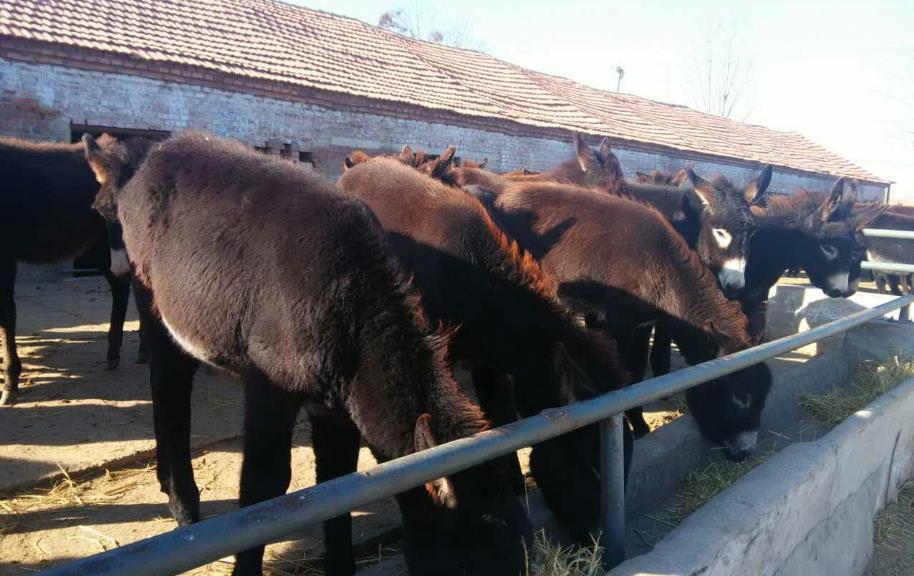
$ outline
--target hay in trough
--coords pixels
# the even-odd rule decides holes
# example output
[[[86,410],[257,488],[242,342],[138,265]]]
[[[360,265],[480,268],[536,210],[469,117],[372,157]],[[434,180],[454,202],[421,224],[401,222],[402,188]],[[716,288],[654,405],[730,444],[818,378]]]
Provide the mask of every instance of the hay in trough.
[[[831,390],[818,394],[802,394],[799,398],[800,404],[817,420],[831,428],[835,426],[883,394],[889,391],[914,374],[914,361],[894,357],[889,362],[879,364],[870,362],[863,363],[855,373],[850,384],[845,387],[834,386]]]
[[[605,574],[601,564],[602,556],[602,549],[596,541],[589,546],[568,545],[564,546],[552,540],[541,530],[535,536],[532,550],[527,551],[529,558],[526,572],[526,576],[595,576]]]
[[[737,480],[762,463],[773,453],[768,452],[756,455],[739,462],[735,462],[728,460],[714,460],[702,469],[691,471],[683,484],[672,505],[666,511],[664,519],[676,525],[680,523],[688,516],[708,501],[734,484]]]

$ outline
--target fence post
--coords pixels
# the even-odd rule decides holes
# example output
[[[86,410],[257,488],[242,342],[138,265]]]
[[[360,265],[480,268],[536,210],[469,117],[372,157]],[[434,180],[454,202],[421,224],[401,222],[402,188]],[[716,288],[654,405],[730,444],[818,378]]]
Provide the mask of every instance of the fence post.
[[[600,460],[601,482],[601,512],[603,524],[600,539],[600,543],[603,549],[603,567],[608,570],[622,562],[625,558],[624,444],[623,429],[623,414],[617,413],[599,423],[601,454]]]

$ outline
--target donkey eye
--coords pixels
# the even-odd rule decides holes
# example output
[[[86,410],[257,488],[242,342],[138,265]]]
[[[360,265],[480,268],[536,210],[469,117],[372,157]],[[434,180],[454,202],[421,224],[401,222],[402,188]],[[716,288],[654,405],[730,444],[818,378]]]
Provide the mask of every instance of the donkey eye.
[[[721,249],[726,249],[730,245],[732,241],[732,237],[730,233],[726,230],[722,228],[713,228],[712,231],[716,242]]]
[[[835,259],[838,255],[838,249],[834,245],[828,244],[821,244],[820,249],[827,260],[831,260]]]
[[[751,397],[749,393],[733,393],[731,396],[731,400],[734,405],[741,410],[747,410],[751,405]]]

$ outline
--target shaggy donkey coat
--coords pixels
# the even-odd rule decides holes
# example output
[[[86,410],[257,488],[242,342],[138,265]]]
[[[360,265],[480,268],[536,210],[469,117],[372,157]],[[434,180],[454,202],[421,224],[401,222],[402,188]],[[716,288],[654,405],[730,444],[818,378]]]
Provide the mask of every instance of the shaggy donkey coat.
[[[94,243],[104,232],[104,222],[91,206],[99,187],[85,161],[82,144],[38,143],[0,137],[0,171],[5,183],[0,189],[0,357],[3,363],[3,387],[0,406],[12,404],[18,395],[18,383],[22,365],[16,350],[15,336],[16,320],[14,289],[17,261],[38,264],[54,263],[77,256]],[[113,294],[112,320],[108,335],[108,368],[116,368],[122,339],[123,318],[126,313],[129,285],[119,281],[107,270],[106,275]],[[112,249],[112,256],[119,255]]]
[[[468,188],[486,202],[499,224],[540,261],[544,269],[557,280],[559,295],[576,310],[586,315],[589,325],[605,329],[628,355],[638,326],[657,321],[665,322],[688,363],[694,364],[749,347],[751,343],[738,305],[727,300],[717,287],[713,276],[663,216],[649,206],[595,189],[550,182],[502,181],[500,191]],[[770,385],[770,372],[763,363],[690,390],[687,395],[691,411],[706,437],[726,445],[732,458],[743,459],[754,447],[761,415]],[[458,183],[471,170],[453,175]]]
[[[515,403],[521,415],[528,416],[548,408],[587,398],[627,383],[623,372],[618,369],[614,346],[603,335],[586,330],[558,300],[552,280],[543,271],[537,262],[507,238],[475,198],[416,171],[398,159],[377,158],[359,163],[352,161],[339,183],[349,193],[367,202],[377,216],[404,267],[412,276],[429,319],[453,326],[451,357],[471,364],[475,388],[488,415],[499,423],[513,419],[510,395],[499,375],[512,375]],[[592,428],[533,447],[537,459],[562,462],[550,469],[538,468],[536,478],[539,485],[563,493],[566,502],[554,508],[561,521],[583,542],[599,524],[596,478],[592,470],[598,466],[598,436]],[[453,153],[451,148],[442,156],[445,167]]]
[[[885,210],[885,205],[875,203],[859,205],[854,202],[856,185],[841,178],[836,181],[829,194],[813,192],[800,189],[790,196],[769,197],[764,205],[752,207],[758,228],[751,240],[746,287],[737,297],[750,321],[750,334],[759,341],[764,335],[767,315],[767,302],[769,290],[788,269],[802,268],[806,272],[811,283],[831,297],[847,297],[856,291],[861,271],[860,263],[865,252],[860,230],[867,226]]]
[[[147,156],[138,141],[101,147],[87,137],[87,155],[102,185],[96,205],[108,219],[119,218],[141,290],[150,354],[159,479],[179,523],[199,520],[199,497],[190,465],[189,442],[191,380],[198,359],[245,378],[245,434],[240,503],[243,507],[281,494],[289,487],[291,439],[299,407],[305,404],[311,417],[318,481],[324,481],[354,469],[361,435],[381,462],[481,431],[487,426],[482,414],[460,391],[444,365],[444,342],[429,335],[415,296],[402,277],[374,217],[364,204],[340,192],[335,186],[291,164],[211,136],[189,132],[152,147]],[[529,525],[504,476],[488,463],[399,496],[405,529],[407,563],[412,574],[516,574],[522,566],[522,537],[528,536]],[[327,524],[328,574],[350,574],[354,572],[348,516]],[[234,574],[260,574],[263,546],[239,553]]]

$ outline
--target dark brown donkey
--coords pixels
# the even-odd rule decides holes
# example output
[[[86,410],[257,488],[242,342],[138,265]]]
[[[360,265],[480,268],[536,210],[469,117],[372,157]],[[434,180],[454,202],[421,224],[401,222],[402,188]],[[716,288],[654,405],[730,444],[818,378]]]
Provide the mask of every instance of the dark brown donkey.
[[[763,204],[772,173],[772,167],[766,164],[757,176],[742,187],[735,186],[723,176],[717,175],[708,180],[701,178],[689,167],[673,175],[652,171],[650,180],[679,182],[679,187],[625,182],[624,189],[629,196],[649,204],[661,212],[716,277],[719,285],[726,296],[733,298],[744,288],[750,241],[756,226],[750,207],[753,203]],[[658,322],[654,329],[654,337],[650,357],[653,375],[658,376],[670,372],[671,336],[663,322]],[[639,379],[645,375],[650,334],[650,327],[641,327],[634,347],[641,351],[637,365],[632,367],[633,377]],[[627,414],[638,436],[648,431],[640,408],[631,410]]]
[[[842,178],[836,181],[830,193],[816,193],[801,189],[789,196],[768,197],[766,206],[752,207],[758,227],[751,241],[746,286],[738,298],[750,320],[750,332],[755,340],[764,336],[767,314],[767,302],[769,290],[788,269],[801,268],[807,273],[810,282],[831,297],[845,297],[855,293],[859,280],[865,248],[861,242],[860,230],[867,226],[886,209],[882,204],[855,204],[855,184]]]
[[[77,256],[105,234],[104,222],[91,206],[99,187],[85,161],[82,144],[37,143],[3,137],[0,141],[0,171],[5,183],[0,189],[0,356],[3,362],[3,387],[0,406],[12,404],[18,395],[18,383],[22,365],[17,353],[15,340],[16,314],[14,286],[18,261],[36,264],[55,263]],[[115,275],[105,271],[114,298],[108,338],[108,367],[117,367],[130,284],[116,280]],[[126,264],[126,256],[116,250],[118,229],[114,226],[109,237],[112,259],[112,270]]]
[[[159,481],[180,524],[199,520],[199,497],[189,455],[191,382],[198,360],[219,366],[245,379],[244,460],[241,477],[240,505],[245,506],[282,494],[289,486],[292,432],[300,406],[305,405],[311,418],[318,482],[355,470],[361,434],[380,462],[482,431],[487,426],[481,411],[464,396],[446,369],[444,339],[429,335],[415,294],[402,276],[371,210],[330,183],[288,163],[211,136],[188,133],[154,146],[138,168],[144,149],[138,141],[100,147],[88,136],[85,140],[88,157],[102,185],[96,205],[108,219],[119,218],[138,281],[150,352]],[[407,563],[412,574],[517,574],[523,563],[523,538],[529,535],[529,524],[504,475],[489,463],[398,496],[405,527]],[[327,534],[328,574],[354,573],[348,517]],[[260,574],[263,546],[238,553],[234,574]]]
[[[638,325],[659,320],[665,321],[688,364],[695,364],[749,347],[751,343],[738,305],[727,300],[717,287],[714,277],[660,213],[641,203],[604,193],[600,190],[546,182],[517,182],[506,185],[500,193],[484,195],[499,223],[542,262],[544,269],[559,281],[559,295],[580,313],[585,314],[589,325],[604,329],[616,339],[627,355],[630,343]],[[761,415],[770,386],[770,372],[763,363],[689,390],[686,397],[691,411],[705,437],[727,446],[730,458],[744,459],[755,446]]]
[[[617,365],[614,346],[602,335],[587,330],[557,299],[553,283],[535,260],[508,240],[476,199],[389,158],[377,158],[353,167],[343,174],[339,184],[349,193],[365,201],[377,215],[404,267],[413,277],[429,320],[453,325],[451,357],[469,364],[483,409],[497,423],[513,420],[518,410],[523,417],[625,385],[626,379]],[[593,470],[598,467],[598,437],[595,430],[589,429],[534,447],[535,458],[562,462],[550,469],[540,468],[536,477],[538,484],[564,494],[568,504],[553,509],[575,537],[585,541],[598,526],[598,488]],[[500,376],[512,375],[514,401]]]
[[[733,295],[743,288],[749,241],[755,227],[749,204],[763,199],[771,177],[771,166],[764,167],[760,174],[740,189],[721,176],[706,182],[689,168],[684,171],[688,185],[681,188],[653,185],[632,184],[623,179],[620,163],[613,153],[607,139],[603,140],[598,150],[592,150],[577,133],[573,140],[576,156],[553,169],[535,176],[509,177],[511,181],[526,182],[558,181],[583,186],[591,186],[609,193],[633,198],[649,204],[662,213],[715,276],[726,294]],[[640,324],[626,351],[626,366],[633,382],[641,381],[646,373],[651,331],[655,329],[654,349],[651,358],[655,376],[669,372],[671,335],[661,319],[655,327],[650,323]],[[462,169],[453,172],[459,182],[476,184],[496,190],[504,184],[492,181],[491,173]],[[625,412],[637,438],[650,432],[640,407]],[[667,180],[661,173],[655,173],[655,179]]]

